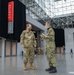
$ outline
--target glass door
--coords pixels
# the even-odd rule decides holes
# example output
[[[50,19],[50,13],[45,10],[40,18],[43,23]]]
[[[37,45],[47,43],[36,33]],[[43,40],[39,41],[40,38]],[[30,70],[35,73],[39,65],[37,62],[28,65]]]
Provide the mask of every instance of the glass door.
[[[6,45],[5,52],[5,56],[11,56],[11,42],[8,40],[6,40]]]
[[[17,42],[16,41],[12,41],[12,53],[11,51],[12,55],[12,56],[16,56],[17,54]]]
[[[16,56],[17,54],[17,42],[15,41],[6,40],[6,44],[5,53],[6,58],[8,56]]]

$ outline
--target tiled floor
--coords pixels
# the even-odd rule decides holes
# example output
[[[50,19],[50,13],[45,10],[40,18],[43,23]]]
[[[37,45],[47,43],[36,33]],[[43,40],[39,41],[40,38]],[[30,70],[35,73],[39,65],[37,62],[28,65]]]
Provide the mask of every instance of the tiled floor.
[[[12,57],[0,58],[0,75],[74,75],[74,56],[72,56],[69,54],[64,55],[60,54],[58,54],[56,55],[57,63],[57,68],[58,72],[54,74],[50,74],[44,70],[48,67],[48,65],[47,60],[45,55],[37,55],[35,58],[35,62],[34,63],[36,66],[36,70],[34,71],[30,70],[26,71],[23,70],[23,60],[22,62],[23,58],[20,56],[16,57]],[[29,65],[28,66],[29,68]],[[72,73],[69,73],[70,72]]]

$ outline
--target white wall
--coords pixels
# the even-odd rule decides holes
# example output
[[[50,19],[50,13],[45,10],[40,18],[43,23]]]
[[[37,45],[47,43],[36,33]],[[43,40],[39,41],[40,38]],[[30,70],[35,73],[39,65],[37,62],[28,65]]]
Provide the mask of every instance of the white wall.
[[[73,39],[74,28],[66,28],[65,31],[65,43],[66,49],[66,53],[70,53],[70,49],[72,48],[74,53],[74,37]]]

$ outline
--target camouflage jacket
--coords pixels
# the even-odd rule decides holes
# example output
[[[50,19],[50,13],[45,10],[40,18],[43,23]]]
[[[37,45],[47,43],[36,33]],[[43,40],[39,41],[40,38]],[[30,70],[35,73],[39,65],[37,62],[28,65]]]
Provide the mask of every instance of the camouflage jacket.
[[[36,42],[34,34],[32,31],[28,32],[25,31],[27,30],[24,30],[21,35],[20,38],[20,44],[24,46],[24,48],[28,47],[26,48],[30,47],[34,47],[35,44],[36,46]]]
[[[44,35],[42,35],[42,39],[46,39],[46,43],[46,47],[55,47],[55,33],[53,29],[51,28],[50,27],[47,31],[46,35]],[[48,37],[46,38],[45,36],[46,36]]]

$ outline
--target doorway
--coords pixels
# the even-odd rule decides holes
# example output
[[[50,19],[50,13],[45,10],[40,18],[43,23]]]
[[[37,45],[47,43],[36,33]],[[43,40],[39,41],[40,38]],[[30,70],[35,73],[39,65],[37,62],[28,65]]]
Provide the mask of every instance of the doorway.
[[[14,41],[6,40],[5,45],[5,57],[12,56],[16,56],[17,54],[17,41]]]

